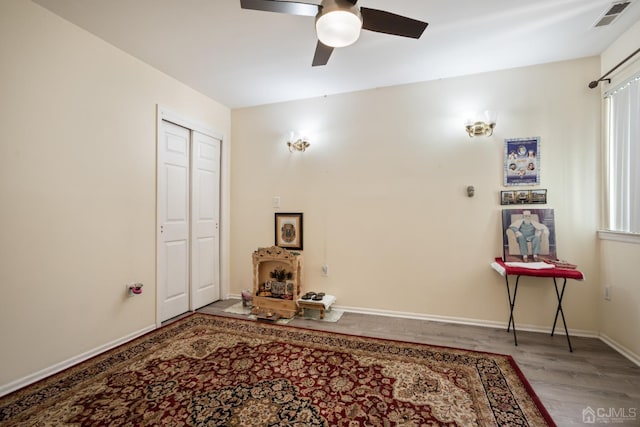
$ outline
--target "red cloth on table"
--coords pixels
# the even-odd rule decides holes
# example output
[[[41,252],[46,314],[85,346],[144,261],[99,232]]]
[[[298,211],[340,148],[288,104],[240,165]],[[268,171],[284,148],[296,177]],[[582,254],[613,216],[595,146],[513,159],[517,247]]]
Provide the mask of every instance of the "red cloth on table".
[[[582,272],[576,269],[559,268],[557,267],[545,269],[531,269],[520,267],[507,266],[502,259],[498,257],[499,258],[495,258],[495,262],[505,269],[505,274],[510,275],[545,277],[565,278],[579,280],[584,280],[584,276]]]

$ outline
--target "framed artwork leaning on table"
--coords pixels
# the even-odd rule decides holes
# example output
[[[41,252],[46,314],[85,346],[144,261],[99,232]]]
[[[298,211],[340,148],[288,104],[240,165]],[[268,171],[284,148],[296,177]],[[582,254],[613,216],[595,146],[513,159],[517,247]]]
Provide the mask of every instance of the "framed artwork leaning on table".
[[[554,209],[526,209],[502,209],[503,258],[504,262],[533,262],[557,259],[556,249]]]

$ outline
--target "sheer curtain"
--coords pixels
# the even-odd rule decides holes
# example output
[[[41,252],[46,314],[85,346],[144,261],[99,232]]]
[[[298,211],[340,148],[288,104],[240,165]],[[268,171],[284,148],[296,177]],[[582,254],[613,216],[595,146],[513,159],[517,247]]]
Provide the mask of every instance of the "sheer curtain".
[[[614,90],[606,93],[608,112],[607,126],[608,130],[607,144],[607,180],[608,230],[632,233],[640,233],[640,73],[633,78]]]

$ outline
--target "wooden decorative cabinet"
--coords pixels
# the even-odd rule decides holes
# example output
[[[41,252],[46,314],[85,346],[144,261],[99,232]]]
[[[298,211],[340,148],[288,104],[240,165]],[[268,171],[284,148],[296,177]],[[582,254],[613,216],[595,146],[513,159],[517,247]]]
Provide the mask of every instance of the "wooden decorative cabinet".
[[[290,318],[294,317],[298,310],[296,301],[300,298],[303,276],[303,256],[298,252],[291,251],[275,246],[267,248],[260,248],[253,253],[253,313],[260,317],[275,317]]]

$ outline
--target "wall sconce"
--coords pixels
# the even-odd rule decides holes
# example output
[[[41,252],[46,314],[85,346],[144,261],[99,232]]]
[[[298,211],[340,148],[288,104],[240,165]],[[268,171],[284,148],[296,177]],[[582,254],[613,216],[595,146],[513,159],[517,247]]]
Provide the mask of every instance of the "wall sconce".
[[[296,135],[292,132],[290,136],[289,141],[286,142],[290,152],[300,151],[303,152],[310,146],[310,143],[308,142],[306,137],[294,136]]]
[[[465,123],[465,128],[469,136],[470,137],[479,136],[483,135],[489,137],[487,136],[491,136],[496,125],[496,113],[490,111],[486,111],[482,114],[476,114],[474,118],[468,117]]]

